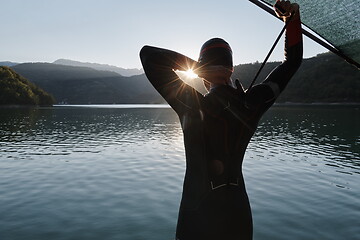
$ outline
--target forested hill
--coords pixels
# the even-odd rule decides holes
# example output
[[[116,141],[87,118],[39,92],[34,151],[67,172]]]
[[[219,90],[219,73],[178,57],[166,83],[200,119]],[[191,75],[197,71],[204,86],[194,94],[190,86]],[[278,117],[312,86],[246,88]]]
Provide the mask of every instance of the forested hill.
[[[46,63],[27,63],[18,65],[11,67],[17,72],[53,95],[58,103],[80,104],[97,103],[111,104],[114,103],[164,103],[163,98],[157,93],[149,82],[144,74],[130,77],[124,77],[114,72],[106,71],[99,71],[92,68],[68,66]],[[300,68],[288,85],[277,101],[278,102],[311,103],[331,103],[335,102],[346,103],[360,103],[360,71],[335,55],[330,53],[325,53],[309,59],[304,59]],[[243,64],[236,66],[232,79],[239,78],[246,89],[255,75],[261,64],[259,63],[252,63],[250,64]],[[272,62],[267,64],[258,79],[259,83],[273,69],[281,63],[279,62]],[[203,88],[201,79],[197,79],[197,85]]]
[[[337,56],[331,53],[324,53],[312,58],[304,59],[301,66],[277,101],[278,102],[314,103],[328,103],[332,102],[349,103],[360,103],[360,70],[346,62]],[[244,87],[247,88],[254,77],[257,71],[260,67],[261,63],[253,63],[251,64],[244,64],[236,66],[233,76],[234,79],[238,78],[244,83]],[[266,64],[263,70],[257,81],[258,83],[266,77],[280,62],[273,62]]]
[[[144,74],[128,77],[124,77],[117,73],[109,71],[101,71],[86,67],[81,67],[69,66],[47,63],[25,63],[12,67],[15,71],[22,75],[52,94],[58,103],[79,104],[92,104],[135,103],[156,103],[163,102],[162,98],[155,90],[146,78]]]
[[[26,79],[22,77],[14,71],[8,67],[0,66],[0,105],[53,105],[54,101],[53,97]]]

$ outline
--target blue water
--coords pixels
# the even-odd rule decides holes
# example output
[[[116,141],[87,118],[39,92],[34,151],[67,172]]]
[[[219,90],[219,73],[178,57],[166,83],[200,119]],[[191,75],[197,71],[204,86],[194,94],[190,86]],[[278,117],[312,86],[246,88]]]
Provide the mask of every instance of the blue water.
[[[139,106],[111,106],[59,106],[51,108],[0,108],[0,240],[37,239],[69,239],[172,240],[174,235],[185,167],[182,132],[176,114],[169,108],[146,108]],[[270,239],[283,240],[337,239],[360,240],[360,110],[355,107],[335,107],[275,106],[265,115],[248,148],[244,163],[244,173],[253,213],[255,240]]]

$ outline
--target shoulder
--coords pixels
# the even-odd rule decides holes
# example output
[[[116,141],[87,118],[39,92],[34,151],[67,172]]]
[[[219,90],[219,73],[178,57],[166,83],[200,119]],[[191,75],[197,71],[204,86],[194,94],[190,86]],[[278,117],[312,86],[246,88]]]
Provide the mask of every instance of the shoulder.
[[[247,105],[252,106],[260,105],[265,104],[272,101],[276,99],[280,92],[280,90],[277,84],[272,82],[268,82],[262,84],[256,85],[246,92],[246,96],[245,100]]]

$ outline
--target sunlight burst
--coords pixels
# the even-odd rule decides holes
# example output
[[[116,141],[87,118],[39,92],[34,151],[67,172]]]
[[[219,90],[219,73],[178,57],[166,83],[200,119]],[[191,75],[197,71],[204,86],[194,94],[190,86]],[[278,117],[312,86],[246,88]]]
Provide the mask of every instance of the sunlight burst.
[[[183,72],[187,78],[192,79],[198,78],[198,76],[192,69],[188,69],[188,70]]]

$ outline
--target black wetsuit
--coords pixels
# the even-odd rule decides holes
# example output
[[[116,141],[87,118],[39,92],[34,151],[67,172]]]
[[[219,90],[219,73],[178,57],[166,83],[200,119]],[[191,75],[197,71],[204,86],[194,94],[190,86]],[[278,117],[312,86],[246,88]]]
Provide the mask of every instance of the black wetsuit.
[[[255,86],[245,94],[230,86],[225,85],[214,88],[208,94],[204,96],[180,80],[173,70],[177,69],[184,70],[186,65],[194,61],[185,56],[169,50],[146,46],[141,50],[140,55],[146,75],[155,88],[166,100],[179,116],[184,136],[186,156],[186,171],[176,233],[177,239],[182,240],[229,240],[252,239],[252,216],[243,178],[242,169],[242,163],[245,151],[262,115],[273,103],[278,95],[285,87],[290,79],[300,66],[302,58],[302,47],[301,26],[299,21],[290,22],[286,32],[285,49],[285,61],[268,76],[263,83]]]

